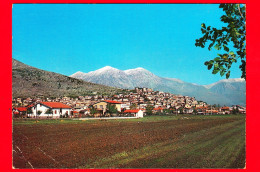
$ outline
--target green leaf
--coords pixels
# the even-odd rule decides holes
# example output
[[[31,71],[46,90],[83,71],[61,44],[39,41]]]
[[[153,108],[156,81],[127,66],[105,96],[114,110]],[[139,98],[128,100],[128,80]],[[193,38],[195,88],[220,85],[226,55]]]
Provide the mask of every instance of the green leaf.
[[[226,78],[227,80],[230,76],[230,72],[229,70],[226,74]]]
[[[219,69],[214,69],[212,73],[213,74],[215,74],[219,72]]]
[[[222,77],[225,73],[225,70],[221,70],[220,74]]]
[[[224,55],[220,54],[216,54],[221,57]]]
[[[213,43],[211,43],[208,48],[208,50],[212,50],[211,49],[213,45]]]
[[[217,57],[213,59],[215,60],[213,61],[220,62],[220,58],[218,57]]]
[[[227,51],[228,53],[229,49],[229,48],[225,46],[223,46],[225,51]]]
[[[228,55],[234,55],[234,52],[232,51],[228,53],[230,54]]]
[[[201,25],[202,28],[206,28],[205,24],[203,22]]]
[[[238,61],[236,59],[232,59],[231,61],[236,63]]]
[[[210,70],[212,68],[213,64],[209,64],[208,66],[208,70]]]
[[[220,48],[218,44],[217,43],[214,47],[216,50],[220,50]]]
[[[214,60],[210,60],[209,63],[209,64],[213,64],[214,62]]]

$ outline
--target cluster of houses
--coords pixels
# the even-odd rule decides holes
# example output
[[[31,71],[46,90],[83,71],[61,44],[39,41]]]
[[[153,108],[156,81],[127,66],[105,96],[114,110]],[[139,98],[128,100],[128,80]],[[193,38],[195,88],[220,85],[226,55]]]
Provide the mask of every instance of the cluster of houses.
[[[123,112],[121,106],[122,102],[120,102],[109,100],[106,100],[95,103],[92,107],[94,110],[93,114],[90,108],[79,110],[73,109],[72,107],[60,102],[37,102],[28,106],[24,107],[14,107],[13,109],[13,113],[14,117],[18,117],[39,118],[64,118],[79,117],[86,116],[90,117],[90,116],[94,117],[111,116],[130,116],[138,118],[142,118],[143,116],[143,109],[125,110]],[[116,110],[113,113],[109,112],[108,106],[110,106]]]
[[[84,117],[86,116],[91,117],[114,116],[125,116],[142,117],[148,113],[148,106],[152,114],[166,113],[181,114],[183,113],[188,114],[193,114],[191,113],[208,115],[213,114],[229,114],[236,109],[240,113],[245,113],[246,111],[245,107],[240,106],[226,107],[212,106],[202,101],[198,101],[193,97],[177,95],[153,90],[148,88],[137,88],[126,94],[121,94],[110,96],[95,95],[91,96],[80,96],[76,98],[65,97],[52,99],[48,98],[41,98],[33,99],[29,98],[23,99],[19,98],[13,99],[13,116],[18,117],[45,118],[79,117]]]

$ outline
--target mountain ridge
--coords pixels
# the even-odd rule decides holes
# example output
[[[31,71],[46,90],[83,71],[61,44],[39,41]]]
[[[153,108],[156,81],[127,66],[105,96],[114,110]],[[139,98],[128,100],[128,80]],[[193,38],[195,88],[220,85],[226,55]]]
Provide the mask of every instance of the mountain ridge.
[[[140,67],[133,69],[121,70],[114,68],[110,66],[107,66],[100,69],[86,73],[75,73],[69,76],[81,79],[91,82],[120,88],[132,89],[135,87],[146,87],[151,88],[155,90],[173,93],[173,94],[177,94],[190,96],[207,102],[211,104],[215,104],[230,105],[236,104],[245,105],[245,82],[241,79],[237,78],[228,80],[224,79],[214,83],[207,85],[198,85],[200,84],[186,82],[179,79],[174,78],[170,78],[160,77],[145,69]],[[96,72],[101,70],[103,73]]]

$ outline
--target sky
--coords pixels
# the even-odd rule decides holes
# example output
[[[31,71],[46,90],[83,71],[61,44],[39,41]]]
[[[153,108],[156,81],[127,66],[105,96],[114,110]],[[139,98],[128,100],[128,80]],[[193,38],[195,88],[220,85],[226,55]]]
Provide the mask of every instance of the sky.
[[[121,70],[125,70],[140,67],[144,68],[161,77],[173,78],[177,78],[187,82],[204,85],[213,83],[225,78],[220,76],[219,74],[213,75],[204,64],[205,61],[210,60],[217,56],[217,50],[210,51],[206,48],[195,47],[195,40],[202,36],[200,29],[202,23],[219,28],[225,25],[219,19],[225,13],[218,8],[219,4],[14,4],[12,12],[12,54],[13,58],[31,66],[69,76],[77,71],[88,72],[96,70],[106,66],[111,66]],[[239,63],[232,65],[230,78],[240,78],[241,73]]]

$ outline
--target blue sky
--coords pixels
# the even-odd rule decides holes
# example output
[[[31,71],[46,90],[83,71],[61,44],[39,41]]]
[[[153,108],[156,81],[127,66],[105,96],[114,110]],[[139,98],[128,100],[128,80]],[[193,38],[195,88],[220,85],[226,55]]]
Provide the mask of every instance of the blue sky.
[[[177,78],[187,82],[202,84],[209,84],[225,78],[218,75],[213,75],[204,65],[205,61],[210,59],[216,57],[217,52],[213,50],[209,52],[207,48],[195,47],[195,39],[200,38],[201,36],[200,28],[202,23],[217,27],[223,26],[219,19],[224,12],[218,8],[218,4],[13,4],[12,32],[13,38],[13,58],[14,58],[26,64],[42,69],[59,73],[66,75],[70,75],[78,71],[87,72],[96,70],[105,66],[111,66],[123,70],[140,67],[142,67],[161,77]],[[238,67],[239,64],[235,64],[232,69],[230,78],[238,78],[242,75]]]

